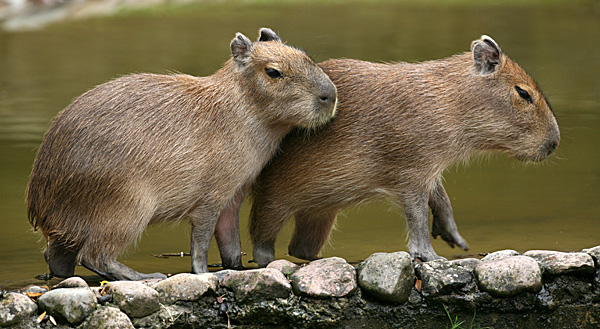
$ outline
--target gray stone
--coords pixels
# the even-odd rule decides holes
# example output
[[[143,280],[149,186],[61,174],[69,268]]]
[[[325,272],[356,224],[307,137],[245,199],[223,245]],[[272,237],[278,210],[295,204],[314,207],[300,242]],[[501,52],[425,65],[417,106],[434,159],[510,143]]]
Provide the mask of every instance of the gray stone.
[[[92,313],[82,324],[78,329],[123,329],[134,328],[132,323],[128,316],[117,308],[113,307],[101,307]]]
[[[474,272],[480,289],[489,293],[494,296],[503,297],[513,296],[526,291],[536,293],[540,291],[542,287],[542,274],[541,269],[537,261],[529,257],[523,256],[509,256],[498,260],[483,262],[477,266]]]
[[[70,277],[60,282],[55,286],[52,288],[88,288],[89,286],[85,280],[79,277]]]
[[[287,277],[288,277],[299,268],[300,268],[300,266],[287,260],[281,259],[282,260],[278,260],[274,261],[267,265],[267,268],[271,268],[276,269],[280,271]]]
[[[222,282],[220,281],[229,273],[234,272],[238,272],[237,270],[229,269],[224,269],[226,270],[222,270],[215,272],[211,273],[217,277],[218,282]]]
[[[451,260],[450,263],[453,264],[459,265],[465,268],[466,268],[472,272],[482,261],[478,259],[474,258],[464,258],[466,259],[461,259]]]
[[[451,293],[459,290],[472,281],[473,277],[472,272],[467,268],[457,264],[454,264],[446,260],[440,259],[421,263],[415,267],[416,276],[421,279],[421,293],[425,296],[434,296]]]
[[[481,259],[481,261],[485,262],[489,261],[493,261],[504,258],[512,256],[517,256],[521,254],[514,250],[506,249],[508,250],[503,250],[490,253]]]
[[[39,297],[38,301],[38,305],[41,311],[47,311],[49,314],[58,319],[63,319],[72,324],[77,325],[84,321],[86,317],[92,313],[96,308],[97,304],[95,294],[88,288],[57,288],[59,289],[52,290]]]
[[[46,288],[34,285],[28,287],[24,290],[23,293],[28,294],[26,293],[38,294],[42,294],[47,292],[49,290]]]
[[[27,296],[19,293],[9,292],[4,294],[0,300],[0,326],[10,326],[16,324],[25,319],[32,316],[37,312],[38,306]]]
[[[540,250],[532,250],[524,253],[523,255],[530,257],[539,262],[544,272],[549,274],[556,275],[575,273],[593,273],[595,269],[593,258],[589,254],[582,252],[572,253],[568,253],[556,251]]]
[[[291,276],[293,290],[295,294],[319,298],[338,297],[343,297],[354,292],[357,287],[356,270],[342,258],[335,257],[313,261],[294,272]]]
[[[281,272],[275,269],[268,268],[260,269],[242,271],[236,271],[227,273],[221,281],[221,285],[233,290],[236,300],[240,302],[247,301],[261,301],[266,299],[281,298],[288,298],[291,292],[291,286],[289,282]]]
[[[376,253],[371,255],[363,262],[358,266],[358,284],[362,290],[380,299],[391,302],[398,303],[403,303],[407,301],[410,293],[415,281],[415,273],[412,264],[412,258],[407,252],[397,252],[393,253]]]
[[[144,283],[137,281],[117,281],[109,283],[108,292],[113,295],[113,303],[117,306],[130,317],[143,317],[157,311],[160,307],[158,292],[154,289],[145,285]]]
[[[159,294],[159,301],[164,304],[171,304],[177,301],[195,301],[208,292],[216,292],[218,285],[218,281],[216,276],[208,273],[202,274],[197,274],[181,273],[159,282],[152,286]]]
[[[597,267],[600,267],[600,246],[596,246],[596,247],[585,249],[582,250],[582,252],[589,254],[594,259],[596,268]]]

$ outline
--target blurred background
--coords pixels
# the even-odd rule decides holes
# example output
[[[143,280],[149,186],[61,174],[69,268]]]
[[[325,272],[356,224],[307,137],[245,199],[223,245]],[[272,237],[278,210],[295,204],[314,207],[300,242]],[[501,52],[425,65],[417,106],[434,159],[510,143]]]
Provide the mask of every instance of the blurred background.
[[[441,240],[433,240],[435,251],[448,258],[468,257],[503,249],[514,249],[520,252],[533,249],[576,251],[600,244],[600,3],[596,1],[503,1],[485,2],[470,0],[384,1],[276,1],[272,0],[220,1],[118,1],[0,0],[0,131],[0,287],[7,290],[44,282],[34,277],[48,271],[42,254],[45,241],[31,229],[26,216],[25,189],[37,149],[53,117],[81,93],[118,76],[140,72],[167,73],[176,71],[198,76],[211,75],[230,57],[229,41],[240,31],[255,40],[259,27],[269,26],[291,45],[304,49],[317,61],[342,57],[382,62],[438,59],[469,50],[470,42],[483,34],[491,35],[509,56],[523,67],[539,84],[552,105],[561,128],[562,140],[556,154],[542,164],[527,166],[502,154],[472,161],[469,166],[456,165],[445,172],[445,185],[452,201],[459,230],[472,248],[467,252],[450,248]],[[392,204],[377,202],[346,210],[338,216],[338,227],[321,256],[341,256],[350,262],[361,261],[373,253],[406,250],[406,226],[401,210]],[[137,271],[173,273],[190,272],[190,258],[155,258],[153,254],[189,251],[189,223],[183,222],[148,228],[138,244],[120,259]],[[250,205],[247,201],[241,212],[242,250],[251,255],[251,247],[246,226]],[[290,226],[278,237],[276,257],[299,261],[286,255],[291,230]],[[100,279],[79,266],[75,273],[91,280]],[[219,263],[218,249],[212,244],[209,262]]]

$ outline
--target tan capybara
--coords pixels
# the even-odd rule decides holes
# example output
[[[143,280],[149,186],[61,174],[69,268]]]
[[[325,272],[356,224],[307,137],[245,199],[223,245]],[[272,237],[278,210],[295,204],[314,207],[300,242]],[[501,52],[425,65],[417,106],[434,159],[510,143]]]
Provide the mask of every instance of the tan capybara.
[[[217,222],[219,215],[226,206],[242,195],[274,153],[283,137],[294,127],[314,127],[329,121],[335,112],[336,88],[320,67],[302,51],[285,45],[271,29],[262,28],[258,42],[253,43],[239,32],[231,43],[232,58],[212,76],[196,77],[182,74],[170,75],[139,74],[123,77],[100,85],[82,95],[57,115],[45,136],[36,157],[27,192],[29,221],[49,239],[45,257],[53,275],[64,277],[73,275],[76,262],[112,281],[164,277],[161,273],[141,274],[118,262],[116,258],[126,247],[136,240],[148,225],[188,217],[191,222],[191,242],[192,272],[197,273],[207,272],[207,254],[212,235],[216,236],[224,267],[241,268],[238,222]]]
[[[291,216],[295,216],[295,231],[289,245],[289,255],[308,260],[315,259],[329,235],[339,210],[362,201],[383,196],[391,199],[403,206],[408,226],[409,251],[412,256],[425,261],[440,258],[435,252],[428,236],[429,208],[433,214],[433,237],[440,236],[452,246],[456,245],[466,250],[469,246],[457,231],[449,198],[441,182],[442,172],[452,164],[483,152],[502,151],[520,160],[542,161],[555,150],[560,140],[559,127],[549,104],[534,81],[514,62],[503,53],[497,43],[487,35],[472,43],[471,51],[444,59],[412,64],[408,63],[383,64],[347,59],[330,60],[320,64],[338,88],[338,114],[332,122],[309,134],[295,130],[283,140],[280,152],[261,173],[253,188],[254,203],[251,212],[250,228],[254,260],[262,267],[274,260],[274,243],[279,230]]]

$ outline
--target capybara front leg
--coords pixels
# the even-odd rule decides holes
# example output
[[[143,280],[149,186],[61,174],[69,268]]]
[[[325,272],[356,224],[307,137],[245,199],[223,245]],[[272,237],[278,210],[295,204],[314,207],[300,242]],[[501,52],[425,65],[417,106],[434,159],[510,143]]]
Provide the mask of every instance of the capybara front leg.
[[[45,257],[52,275],[59,277],[65,278],[73,276],[76,264],[76,260],[79,250],[75,248],[69,247],[66,244],[62,239],[57,238],[49,240],[47,249],[45,252]]]
[[[302,213],[300,212],[295,215],[295,230],[288,248],[289,254],[300,259],[311,260],[317,259],[320,251],[326,242],[334,225],[336,219],[337,211],[319,214],[309,213]]]
[[[220,214],[215,230],[215,236],[220,252],[223,268],[228,269],[243,269],[241,258],[241,247],[239,231],[239,211],[244,199],[246,188],[237,193]]]
[[[429,232],[428,218],[429,212],[428,202],[429,196],[425,193],[421,193],[419,194],[412,194],[404,197],[404,210],[408,227],[409,243],[409,252],[413,258],[417,258],[426,261],[443,258],[437,255],[432,247]]]
[[[166,275],[159,273],[144,274],[136,271],[119,262],[115,259],[103,259],[99,262],[90,262],[85,259],[82,259],[82,265],[88,269],[109,280],[128,280],[133,281],[151,279],[162,279],[166,278]]]
[[[192,273],[200,274],[208,272],[208,252],[211,240],[214,234],[219,215],[219,208],[216,208],[211,211],[204,208],[200,209],[197,209],[190,213],[191,229],[191,239],[190,250],[192,261]]]
[[[468,242],[459,234],[454,218],[450,200],[440,180],[438,181],[436,187],[430,192],[429,203],[433,216],[432,233],[433,237],[441,236],[443,240],[447,242],[452,248],[456,245],[463,250],[469,250]]]

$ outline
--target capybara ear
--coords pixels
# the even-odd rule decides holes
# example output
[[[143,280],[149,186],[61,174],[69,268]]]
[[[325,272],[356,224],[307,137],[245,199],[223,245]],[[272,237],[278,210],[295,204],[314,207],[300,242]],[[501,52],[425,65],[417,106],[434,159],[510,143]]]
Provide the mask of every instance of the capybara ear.
[[[501,63],[501,58],[503,54],[497,43],[490,37],[486,35],[482,35],[480,39],[472,42],[471,47],[471,51],[472,51],[476,69],[480,74],[485,75],[492,74],[497,70],[497,66]]]
[[[276,41],[281,42],[280,38],[274,31],[269,28],[262,27],[259,31],[259,37],[258,41]]]
[[[252,43],[246,36],[240,33],[236,33],[236,37],[232,40],[230,44],[233,58],[237,61],[243,64],[249,59],[251,55]]]

